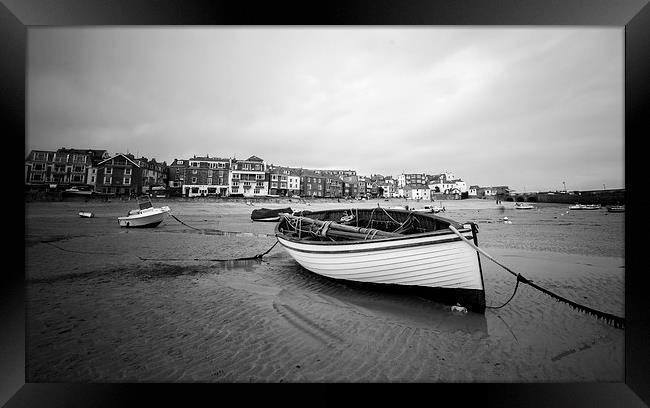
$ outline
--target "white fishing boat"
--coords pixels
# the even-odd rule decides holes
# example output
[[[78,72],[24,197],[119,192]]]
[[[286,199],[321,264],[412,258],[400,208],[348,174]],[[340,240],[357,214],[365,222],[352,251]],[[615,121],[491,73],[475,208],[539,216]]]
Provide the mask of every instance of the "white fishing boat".
[[[518,202],[516,202],[514,208],[517,209],[523,209],[525,210],[530,209],[534,209],[535,207],[529,204]]]
[[[480,261],[477,252],[465,243],[450,227],[454,228],[463,236],[477,244],[477,229],[474,223],[463,224],[429,213],[422,213],[396,209],[385,209],[379,207],[371,209],[342,209],[318,211],[306,211],[282,215],[275,229],[277,239],[292,258],[309,271],[330,278],[357,283],[378,284],[382,286],[409,290],[447,304],[458,304],[473,311],[484,312],[485,300],[483,279]]]
[[[94,216],[95,215],[91,212],[87,211],[81,211],[78,213],[80,217],[85,218],[93,218]]]
[[[576,204],[568,207],[571,210],[597,210],[601,208],[601,204]]]
[[[156,227],[162,222],[164,217],[170,210],[169,206],[154,207],[149,197],[138,198],[139,209],[130,211],[125,217],[118,217],[118,222],[120,226],[129,228],[138,227],[142,228],[151,227]]]

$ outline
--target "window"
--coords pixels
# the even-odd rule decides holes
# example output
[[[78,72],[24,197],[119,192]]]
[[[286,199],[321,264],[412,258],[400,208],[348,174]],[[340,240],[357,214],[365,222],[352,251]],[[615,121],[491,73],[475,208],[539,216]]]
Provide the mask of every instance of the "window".
[[[218,166],[219,168],[223,168],[225,167],[225,163],[221,162],[219,164],[218,162]]]
[[[192,170],[192,174],[198,174],[198,170],[194,169]]]
[[[105,169],[105,174],[112,174],[112,171],[113,169],[109,167],[108,167],[106,168]]]
[[[259,188],[255,188],[254,191],[255,194],[259,194],[260,193],[260,189]]]
[[[209,177],[207,179],[207,184],[212,184],[212,179],[213,178]]]
[[[125,175],[131,175],[132,173],[132,169],[130,168],[126,168],[124,172]]]
[[[112,178],[109,176],[105,176],[104,179],[104,184],[111,184],[112,182]]]
[[[192,179],[192,184],[196,184],[197,180],[197,179],[196,177],[192,177],[191,181]]]
[[[91,183],[95,183],[95,176],[91,176]]]
[[[32,180],[35,181],[41,181],[42,179],[42,175],[40,174],[32,174]]]
[[[132,184],[131,183],[131,178],[129,177],[124,177],[123,180],[123,184],[128,185]]]
[[[45,166],[41,163],[35,163],[33,166],[33,170],[38,171],[42,171],[44,167]]]
[[[183,160],[179,160],[178,159],[177,164],[181,165],[185,162]]]

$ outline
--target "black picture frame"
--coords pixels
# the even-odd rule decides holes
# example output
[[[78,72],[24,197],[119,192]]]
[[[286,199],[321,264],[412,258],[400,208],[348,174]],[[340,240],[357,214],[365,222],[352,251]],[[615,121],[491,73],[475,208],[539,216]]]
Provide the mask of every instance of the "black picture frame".
[[[650,66],[650,7],[647,0],[629,1],[595,0],[524,0],[484,1],[480,0],[402,1],[262,2],[155,0],[109,1],[95,0],[11,0],[0,3],[0,102],[5,116],[3,141],[17,144],[25,138],[25,76],[28,27],[41,25],[62,26],[89,25],[458,25],[618,26],[625,29],[625,163],[626,185],[625,376],[625,383],[465,384],[423,384],[409,391],[404,403],[448,403],[454,406],[590,406],[650,406],[650,355],[647,344],[650,339],[649,308],[645,302],[647,279],[642,252],[643,207],[638,204],[643,186],[638,180],[636,163],[643,163],[641,143],[648,134],[649,111],[647,106]],[[366,401],[400,401],[406,390],[392,390],[384,384],[373,388],[345,386],[334,392],[310,385],[309,390],[267,386],[260,392],[244,389],[244,385],[220,384],[202,386],[127,384],[55,384],[25,383],[25,363],[24,256],[20,259],[17,239],[13,239],[13,231],[25,229],[17,214],[24,214],[24,202],[8,193],[10,219],[20,224],[6,231],[10,238],[5,247],[5,256],[15,262],[2,276],[0,320],[2,334],[0,338],[0,402],[7,401],[5,407],[40,406],[122,406],[154,399],[161,402],[182,401],[184,406],[198,405],[200,399],[214,404],[225,403],[232,396],[240,403],[255,399],[302,404],[361,400]],[[13,161],[16,149],[8,149],[13,174]],[[24,167],[24,156],[19,164],[16,158],[16,169]],[[21,180],[19,175],[8,175],[13,180]]]

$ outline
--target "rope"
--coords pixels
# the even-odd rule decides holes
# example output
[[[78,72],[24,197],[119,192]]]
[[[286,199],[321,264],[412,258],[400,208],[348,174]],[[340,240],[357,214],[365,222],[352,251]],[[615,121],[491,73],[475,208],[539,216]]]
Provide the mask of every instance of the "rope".
[[[246,236],[267,237],[275,237],[275,234],[254,233],[250,232],[225,231],[216,229],[203,229],[197,228],[187,224],[172,214],[168,214],[173,218],[180,223],[194,230],[200,231],[205,234],[207,232],[208,234],[225,235],[241,235]]]
[[[461,238],[463,241],[495,263],[517,277],[517,283],[521,282],[529,285],[535,288],[557,300],[565,303],[569,305],[573,308],[584,313],[595,316],[599,319],[602,319],[616,328],[624,329],[625,325],[625,319],[621,317],[585,306],[572,301],[541,287],[505,266],[497,261],[483,250],[472,243],[463,236],[456,228],[449,224],[449,229]]]
[[[145,258],[138,256],[139,259],[143,261],[199,261],[222,262],[239,261],[252,260],[256,260],[260,259],[267,254],[276,246],[279,241],[276,238],[276,241],[269,249],[262,253],[254,256],[236,258],[226,259],[212,259],[190,258]]]
[[[499,309],[507,305],[514,297],[517,291],[519,284],[520,281],[519,276],[521,275],[518,275],[518,279],[517,279],[515,287],[512,295],[505,303],[500,306],[494,307],[496,306],[486,306],[486,308],[497,309]]]

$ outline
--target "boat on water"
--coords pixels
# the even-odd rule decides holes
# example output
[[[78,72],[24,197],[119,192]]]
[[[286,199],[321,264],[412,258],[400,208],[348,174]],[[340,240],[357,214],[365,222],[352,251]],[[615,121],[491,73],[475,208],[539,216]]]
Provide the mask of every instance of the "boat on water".
[[[81,217],[84,218],[93,218],[94,216],[95,215],[91,212],[87,211],[81,211],[77,214]]]
[[[601,208],[601,204],[576,204],[568,207],[571,210],[597,210]]]
[[[170,210],[169,206],[153,207],[150,197],[138,197],[138,209],[129,211],[127,215],[123,217],[118,217],[118,222],[121,227],[134,228],[132,227],[149,228],[156,227],[162,222],[164,217]]]
[[[270,221],[275,222],[279,221],[280,214],[285,213],[293,214],[293,210],[289,207],[285,208],[275,209],[262,208],[253,210],[251,214],[251,219],[254,221],[259,221],[266,222]]]
[[[611,205],[613,206],[608,206],[607,209],[608,212],[619,213],[625,212],[625,206],[623,205]]]
[[[350,282],[407,290],[446,304],[459,305],[471,311],[483,313],[485,309],[485,297],[482,271],[478,253],[460,238],[450,227],[455,228],[458,233],[478,245],[476,224],[470,223],[463,224],[434,214],[377,207],[369,209],[339,209],[316,211],[303,211],[292,214],[282,214],[275,228],[275,234],[279,242],[294,260],[309,271],[325,277]]]
[[[530,209],[534,209],[535,207],[529,204],[524,203],[520,202],[516,202],[514,208],[517,209],[525,209],[523,210]]]

